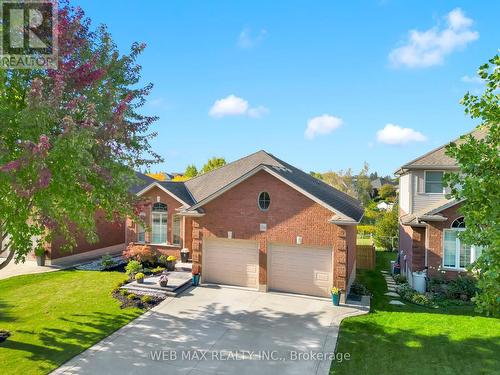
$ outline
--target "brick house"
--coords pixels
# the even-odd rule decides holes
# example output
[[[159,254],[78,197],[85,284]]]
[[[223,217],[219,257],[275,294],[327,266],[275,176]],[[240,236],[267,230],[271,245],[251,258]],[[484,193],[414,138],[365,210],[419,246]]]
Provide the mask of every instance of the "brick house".
[[[76,246],[70,252],[61,250],[64,243],[64,238],[56,238],[50,243],[45,245],[47,257],[47,264],[56,265],[69,265],[101,256],[105,254],[120,254],[125,248],[125,221],[110,221],[105,218],[105,214],[101,211],[97,211],[95,215],[96,230],[99,240],[94,243],[89,243],[82,234],[78,237]],[[145,186],[150,184],[156,180],[141,173],[136,173],[138,183],[130,189],[130,193],[135,194]]]
[[[399,177],[399,238],[400,257],[402,273],[406,275],[412,285],[412,272],[426,270],[429,277],[435,277],[439,274],[444,273],[446,278],[451,279],[466,272],[466,266],[477,259],[481,252],[480,248],[462,244],[457,233],[465,228],[465,221],[460,209],[462,202],[446,197],[450,192],[449,188],[444,186],[442,180],[445,172],[459,172],[456,161],[445,154],[445,144],[402,166],[396,173]],[[483,128],[472,133],[476,138],[482,138],[487,134]]]
[[[358,201],[269,154],[264,151],[259,151],[227,165],[184,182],[155,181],[136,193],[150,203],[140,214],[143,218],[146,228],[130,219],[126,223],[126,243],[142,243],[164,253],[179,256],[182,248],[188,248],[192,262],[201,266],[202,282],[242,286],[262,291],[273,290],[318,296],[328,296],[333,285],[347,291],[355,277],[356,241],[356,226],[364,212]]]

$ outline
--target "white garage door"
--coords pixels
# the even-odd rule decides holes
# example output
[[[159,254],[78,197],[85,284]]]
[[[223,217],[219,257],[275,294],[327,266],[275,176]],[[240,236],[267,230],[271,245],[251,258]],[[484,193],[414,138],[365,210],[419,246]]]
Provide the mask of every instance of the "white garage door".
[[[330,296],[330,288],[333,283],[332,266],[332,250],[321,248],[311,248],[300,246],[270,244],[268,252],[268,275],[269,289],[280,291],[325,297]]]
[[[257,242],[249,241],[218,239],[204,240],[202,257],[204,277],[205,282],[240,286],[254,288],[258,288],[259,265],[259,255]]]

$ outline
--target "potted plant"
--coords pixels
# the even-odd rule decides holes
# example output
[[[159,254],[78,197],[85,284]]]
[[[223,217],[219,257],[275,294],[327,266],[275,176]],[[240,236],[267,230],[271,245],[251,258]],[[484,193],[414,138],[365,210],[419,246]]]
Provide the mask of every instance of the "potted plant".
[[[175,265],[177,258],[175,256],[171,255],[167,257],[167,270],[170,271],[174,271],[175,269]]]
[[[36,248],[35,250],[35,254],[38,266],[45,266],[45,250],[41,248]]]
[[[126,266],[125,268],[125,272],[129,277],[130,280],[132,280],[135,275],[136,274],[142,270],[142,266],[141,263],[135,260],[130,260]]]
[[[193,264],[192,269],[192,284],[193,286],[197,286],[199,285],[200,277],[200,268],[198,264]]]
[[[144,273],[140,272],[135,275],[135,281],[136,279],[137,283],[141,283],[141,285],[144,281],[144,277],[145,277]]]
[[[334,306],[339,306],[340,302],[341,291],[336,287],[334,287],[331,289],[332,301]]]
[[[168,276],[164,274],[162,274],[159,279],[159,285],[162,287],[167,287],[168,285]]]

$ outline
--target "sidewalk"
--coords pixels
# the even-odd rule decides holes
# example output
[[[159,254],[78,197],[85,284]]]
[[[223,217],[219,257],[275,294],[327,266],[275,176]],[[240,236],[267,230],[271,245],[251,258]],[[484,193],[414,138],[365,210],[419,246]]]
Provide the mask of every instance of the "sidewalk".
[[[7,266],[0,271],[0,279],[5,279],[14,276],[39,273],[56,271],[62,268],[61,267],[55,266],[38,266],[36,261],[30,260],[25,260],[27,262],[16,264],[13,259]]]

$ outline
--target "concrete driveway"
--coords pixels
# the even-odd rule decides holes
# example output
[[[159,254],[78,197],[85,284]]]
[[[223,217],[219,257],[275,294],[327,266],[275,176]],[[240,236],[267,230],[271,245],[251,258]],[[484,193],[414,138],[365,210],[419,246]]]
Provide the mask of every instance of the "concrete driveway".
[[[329,300],[274,293],[263,293],[228,287],[196,287],[178,297],[169,299],[56,370],[54,374],[190,374],[194,375],[213,374],[327,374],[331,361],[330,354],[334,351],[340,321],[345,317],[366,313],[368,308],[353,305],[334,308]],[[324,359],[318,357],[318,353],[324,353]]]

